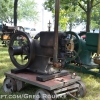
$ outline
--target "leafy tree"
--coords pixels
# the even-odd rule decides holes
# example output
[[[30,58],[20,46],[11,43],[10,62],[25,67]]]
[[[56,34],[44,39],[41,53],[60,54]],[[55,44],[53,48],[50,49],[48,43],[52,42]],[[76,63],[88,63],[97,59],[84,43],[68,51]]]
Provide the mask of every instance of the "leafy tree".
[[[73,8],[70,9],[65,12],[67,12],[67,16],[66,16],[68,19],[67,23],[68,25],[69,30],[70,30],[71,32],[72,28],[74,28],[78,25],[82,23],[84,21],[80,18],[82,17],[80,16],[82,12],[80,10],[78,6],[74,11]]]
[[[96,6],[94,11],[91,12],[93,12],[92,16],[91,25],[91,29],[97,29],[95,28],[99,29],[98,28],[100,29],[100,3],[97,7]]]
[[[83,9],[86,14],[86,25],[87,23],[86,27],[86,31],[89,32],[90,30],[91,16],[92,11],[94,7],[98,5],[100,2],[100,0],[84,0],[80,2],[78,2],[78,5],[81,6],[79,7]],[[83,3],[83,4],[82,5],[82,3]]]
[[[100,2],[100,0],[62,0],[60,1],[61,7],[59,8],[67,10],[70,8],[74,8],[72,9],[77,8],[78,5],[82,10],[83,10],[86,15],[86,31],[89,32],[90,31],[90,27],[91,15],[93,8],[99,4]],[[44,4],[44,7],[49,10],[52,11],[53,11],[54,7],[54,0],[46,0]]]
[[[60,25],[59,26],[59,30],[64,30],[65,31],[66,30],[66,26],[68,19],[66,16],[67,14],[65,10],[61,10],[60,8],[59,18],[60,20],[59,21]],[[53,17],[52,15],[53,19],[55,18],[55,14],[53,10]]]
[[[59,25],[63,30],[67,30],[66,29],[68,26],[69,30],[72,30],[72,28],[81,23],[79,22],[80,18],[80,16],[79,18],[81,11],[80,12],[79,8],[78,6],[75,10],[75,7],[70,7],[68,10],[67,6],[65,9],[64,5],[65,6],[63,3],[61,6],[60,4],[60,8],[59,21]],[[49,10],[50,12],[51,10],[54,16],[54,5],[55,7],[54,3],[55,2],[51,0],[50,2],[53,3],[53,5],[51,7],[50,4],[47,2],[45,2],[44,5],[45,9]]]
[[[13,8],[13,4],[12,0],[0,0],[0,19],[6,22],[10,22],[13,17],[13,14],[12,10]]]
[[[66,31],[66,25],[68,21],[68,18],[66,16],[67,14],[65,10],[60,10],[59,19],[60,17],[59,24],[60,22],[60,27],[61,29]]]
[[[24,18],[25,19],[35,21],[33,20],[37,20],[38,12],[36,10],[36,2],[35,4],[34,0],[18,0],[18,10],[17,8],[18,12],[18,20],[20,20]],[[12,23],[14,18],[13,11],[14,13],[14,0],[0,0],[0,16],[1,14],[0,19],[8,23]]]
[[[38,12],[36,10],[37,5],[34,0],[20,0],[18,3],[18,18],[20,21],[23,17],[24,18],[31,21],[31,20],[35,21],[33,20],[37,20]]]

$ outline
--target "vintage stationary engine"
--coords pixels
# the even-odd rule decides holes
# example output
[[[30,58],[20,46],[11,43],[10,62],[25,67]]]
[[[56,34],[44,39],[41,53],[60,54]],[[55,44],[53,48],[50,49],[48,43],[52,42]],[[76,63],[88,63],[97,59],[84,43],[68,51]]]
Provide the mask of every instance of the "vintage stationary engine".
[[[78,34],[77,36],[74,32],[58,32],[59,12],[59,0],[55,0],[55,25],[54,30],[53,32],[49,32],[43,31],[37,34],[33,40],[30,35],[27,33],[23,31],[19,30],[16,29],[17,26],[15,26],[15,28],[13,31],[14,34],[11,36],[9,46],[9,54],[12,62],[16,68],[17,69],[13,69],[9,72],[7,72],[5,73],[6,77],[4,81],[3,87],[5,92],[12,92],[19,91],[23,88],[23,84],[26,83],[27,83],[40,87],[41,89],[36,91],[35,96],[36,94],[35,100],[48,100],[57,99],[57,97],[64,97],[69,96],[75,99],[76,100],[78,100],[77,96],[78,97],[84,97],[86,93],[86,88],[83,82],[81,82],[81,78],[77,75],[75,73],[71,73],[67,70],[63,70],[64,64],[70,61],[70,57],[71,58],[77,59],[77,55],[75,51],[75,45],[80,45],[78,38]],[[52,98],[52,95],[56,96],[54,97],[56,98]],[[46,94],[46,97],[44,97],[44,94]],[[73,33],[71,34],[66,34],[68,33]]]
[[[64,68],[65,63],[69,62],[70,59],[68,58],[77,58],[77,56],[75,52],[74,51],[75,47],[74,47],[76,42],[76,44],[78,43],[77,38],[78,35],[74,36],[74,34],[74,32],[71,32],[73,35],[69,35],[66,33],[71,33],[69,32],[58,32],[58,37],[57,62],[54,62],[54,39],[56,38],[54,32],[41,32],[37,34],[34,38],[34,39],[27,33],[23,31],[15,30],[10,40],[9,49],[9,54],[12,62],[16,68],[17,69],[11,69],[11,71],[5,73],[6,77],[4,81],[4,85],[3,85],[5,93],[6,92],[11,92],[20,91],[23,87],[23,83],[29,83],[37,86],[46,89],[45,91],[49,91],[51,95],[60,96],[65,96],[67,95],[77,100],[78,100],[77,96],[82,97],[84,97],[86,94],[86,88],[83,82],[81,82],[81,78],[74,73],[70,73],[68,70],[64,70],[63,66]],[[40,96],[40,91],[44,92],[41,95],[45,94],[48,95],[44,90],[40,90],[35,94]],[[39,99],[34,99],[37,100],[41,100]]]
[[[79,34],[79,36],[77,33],[69,31],[67,32],[59,32],[58,37],[58,51],[57,59],[58,57],[58,62],[57,64],[53,63],[54,37],[54,32],[41,32],[36,35],[34,39],[31,38],[30,35],[22,31],[16,31],[14,35],[12,36],[9,47],[9,51],[10,57],[13,63],[17,68],[21,70],[23,69],[27,69],[37,73],[44,74],[51,74],[60,72],[61,67],[63,67],[65,63],[65,67],[68,68],[74,68],[74,67],[80,71],[81,71],[94,74],[95,75],[98,73],[91,72],[90,69],[94,69],[95,68],[99,69],[99,54],[97,54],[98,56],[92,58],[92,54],[95,53],[99,52],[99,38],[98,40],[99,34],[95,33],[88,33],[84,32]],[[86,39],[82,39],[81,36],[81,35],[86,34]],[[93,40],[95,41],[92,41]],[[40,67],[41,66],[43,67]]]
[[[15,30],[19,30],[24,31],[24,28],[21,26],[13,27],[15,26],[8,26],[5,24],[3,24],[2,27],[2,32],[1,36],[2,44],[5,44],[6,47],[7,43],[8,45],[11,37],[15,32]]]
[[[73,41],[74,43],[74,54],[77,56],[67,57],[66,59],[67,63],[66,61],[65,67],[68,68],[75,69],[81,72],[91,74],[98,76],[99,76],[100,72],[100,33],[83,32],[82,32],[78,34],[76,33],[73,34],[73,32],[66,32],[67,36],[69,34],[70,36],[73,35],[73,39],[71,39],[75,41]],[[84,36],[85,34],[85,38],[83,40],[82,36]],[[74,35],[77,38],[75,39],[74,40]],[[94,55],[95,54],[97,55]]]
[[[21,31],[16,31],[16,32],[12,37],[10,41],[9,48],[9,52],[11,60],[16,67],[21,70],[26,69],[30,70],[36,73],[45,74],[52,74],[60,72],[60,68],[64,66],[65,60],[67,56],[69,56],[67,57],[73,56],[74,45],[73,41],[69,40],[71,39],[66,37],[69,37],[64,33],[59,32],[58,37],[58,53],[57,57],[58,59],[58,63],[56,64],[53,63],[53,56],[54,40],[54,32],[41,32],[34,38],[36,39],[32,39],[29,34],[26,33]]]

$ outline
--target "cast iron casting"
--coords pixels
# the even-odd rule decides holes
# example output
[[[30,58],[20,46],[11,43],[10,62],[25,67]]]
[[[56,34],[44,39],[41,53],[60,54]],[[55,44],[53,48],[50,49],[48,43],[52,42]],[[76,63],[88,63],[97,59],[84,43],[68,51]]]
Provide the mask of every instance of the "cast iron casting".
[[[60,70],[59,67],[58,69],[54,67],[53,60],[53,56],[54,40],[54,32],[41,32],[38,34],[38,38],[36,39],[32,39],[29,34],[26,33],[21,31],[16,31],[11,38],[9,46],[9,53],[12,63],[19,69],[26,69],[26,68],[34,72],[44,74],[53,74],[61,71]],[[59,32],[58,37],[58,53],[57,57],[58,61],[57,61],[63,68],[65,60],[67,56],[68,55],[72,55],[73,49],[71,49],[71,50],[66,47],[66,45],[69,46],[67,45],[72,45],[69,38],[65,38],[67,37],[67,34]],[[40,40],[37,39],[40,37]]]

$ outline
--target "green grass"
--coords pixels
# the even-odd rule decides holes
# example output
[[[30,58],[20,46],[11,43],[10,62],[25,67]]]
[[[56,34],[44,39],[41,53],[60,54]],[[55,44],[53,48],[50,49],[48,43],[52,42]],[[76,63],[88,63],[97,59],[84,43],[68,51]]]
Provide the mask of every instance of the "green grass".
[[[100,100],[100,78],[90,75],[80,73],[76,73],[80,76],[81,76],[82,80],[85,84],[87,88],[87,93],[85,97],[83,98],[79,98],[79,100]],[[8,71],[12,68],[15,68],[11,61],[10,60],[8,52],[8,48],[7,47],[3,47],[3,44],[2,46],[0,41],[0,96],[1,97],[1,95],[10,95],[9,93],[5,93],[3,90],[3,81],[5,77],[4,73]],[[35,92],[38,88],[34,86],[27,84],[27,85],[24,89],[19,92],[16,92],[11,95],[16,95],[27,94],[34,95]],[[11,99],[10,97],[10,99],[0,98],[2,100],[19,100],[19,99],[14,99],[16,98]],[[27,99],[24,98],[20,99],[21,100],[34,100],[32,99]]]

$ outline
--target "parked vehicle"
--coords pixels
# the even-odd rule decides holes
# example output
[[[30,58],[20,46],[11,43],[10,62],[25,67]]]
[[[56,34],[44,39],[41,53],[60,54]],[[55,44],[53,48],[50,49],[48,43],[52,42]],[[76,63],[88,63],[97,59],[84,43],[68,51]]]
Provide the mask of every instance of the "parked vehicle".
[[[28,27],[24,27],[25,31],[25,32],[30,33],[31,28]]]
[[[24,26],[25,32],[29,33],[31,37],[34,37],[37,33],[36,29],[34,28],[25,27]]]

